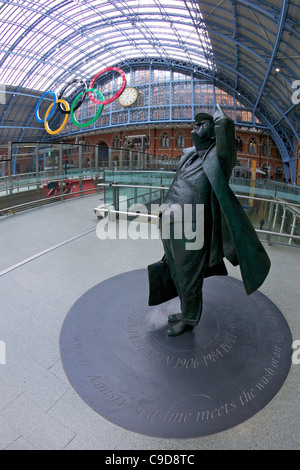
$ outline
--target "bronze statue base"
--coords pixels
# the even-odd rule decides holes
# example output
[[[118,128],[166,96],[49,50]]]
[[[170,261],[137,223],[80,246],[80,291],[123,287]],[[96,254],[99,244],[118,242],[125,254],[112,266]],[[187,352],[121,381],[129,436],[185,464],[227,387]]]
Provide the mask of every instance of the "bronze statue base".
[[[277,393],[285,381],[291,365],[292,337],[288,324],[276,306],[260,292],[247,296],[241,282],[228,276],[207,278],[204,283],[203,295],[204,305],[201,320],[196,327],[176,337],[166,335],[169,315],[180,312],[178,297],[156,307],[148,307],[148,279],[146,270],[138,270],[125,273],[109,279],[95,286],[78,299],[67,315],[61,331],[60,343],[62,363],[72,386],[87,404],[106,419],[126,429],[142,434],[166,438],[188,438],[204,436],[226,430],[245,421],[265,407]]]

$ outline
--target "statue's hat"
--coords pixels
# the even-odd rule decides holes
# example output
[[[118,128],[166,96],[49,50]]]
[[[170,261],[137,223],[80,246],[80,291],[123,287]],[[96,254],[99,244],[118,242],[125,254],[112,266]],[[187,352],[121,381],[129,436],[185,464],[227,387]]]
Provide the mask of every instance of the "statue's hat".
[[[213,124],[214,120],[213,122],[213,116],[209,115],[211,114],[205,113],[197,113],[195,117],[195,121],[198,123],[202,122],[204,120],[208,120],[212,122]]]

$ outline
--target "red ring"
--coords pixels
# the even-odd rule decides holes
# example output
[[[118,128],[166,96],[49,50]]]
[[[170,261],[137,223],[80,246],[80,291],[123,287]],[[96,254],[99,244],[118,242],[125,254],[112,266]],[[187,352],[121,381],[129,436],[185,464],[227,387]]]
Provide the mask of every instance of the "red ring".
[[[117,99],[121,94],[123,92],[126,85],[126,77],[124,71],[116,67],[108,67],[97,73],[90,83],[89,88],[94,88],[94,84],[98,77],[102,75],[104,73],[111,70],[119,72],[122,77],[122,82],[121,86],[119,90],[112,98],[102,101],[96,100],[93,96],[92,92],[89,92],[88,95],[92,102],[98,105],[103,105],[108,104]]]

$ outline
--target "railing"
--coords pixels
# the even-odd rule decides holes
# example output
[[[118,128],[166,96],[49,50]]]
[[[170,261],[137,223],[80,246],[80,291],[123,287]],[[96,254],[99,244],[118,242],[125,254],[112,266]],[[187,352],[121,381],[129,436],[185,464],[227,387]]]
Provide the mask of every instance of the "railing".
[[[33,172],[13,175],[9,176],[4,176],[0,177],[0,192],[7,191],[7,192],[12,189],[14,190],[18,190],[18,188],[35,186],[37,184],[41,182],[56,181],[64,179],[71,179],[81,177],[83,178],[88,177],[94,177],[95,175],[99,176],[99,172],[103,178],[103,170],[96,172],[88,169],[84,169],[79,172],[78,169],[71,169],[66,173],[65,171],[61,172],[57,170]]]
[[[87,190],[83,189],[79,191],[73,191],[71,195],[67,193],[63,193],[58,195],[55,195],[50,198],[49,197],[45,198],[35,198],[26,202],[19,204],[12,205],[12,204],[7,207],[0,207],[0,216],[11,214],[15,214],[22,211],[34,208],[39,207],[53,203],[62,201],[76,197],[80,197],[93,194],[96,192],[100,192],[103,190],[95,188],[94,190],[88,189]]]
[[[300,237],[297,232],[300,227],[300,205],[284,201],[237,194],[236,195],[253,225],[261,240],[271,244],[285,244],[300,247]],[[94,211],[98,218],[107,217],[112,220],[122,214],[131,217],[138,217],[145,216],[145,220],[156,221],[158,216],[159,208],[163,203],[165,193],[168,189],[168,186],[141,185],[110,183],[101,183],[97,186],[104,188],[104,204],[98,206]]]
[[[264,179],[248,180],[241,178],[232,177],[230,180],[230,185],[234,192],[244,194],[270,198],[280,198],[288,201],[297,203],[300,199],[300,187],[293,185]]]
[[[17,212],[29,208],[94,193],[105,188],[106,207],[113,205],[115,210],[128,212],[130,203],[144,204],[148,209],[151,203],[162,204],[165,192],[174,178],[174,171],[178,161],[136,150],[115,149],[93,146],[62,144],[20,143],[12,145],[11,152],[12,158],[10,162],[2,162],[0,170],[7,169],[8,175],[0,177],[0,215]],[[300,187],[268,180],[258,179],[254,181],[241,178],[231,178],[230,186],[239,199],[246,212],[262,240],[295,245],[299,245],[299,235],[300,231],[299,218]],[[36,171],[16,174],[15,170],[23,159],[31,159]],[[106,184],[102,187],[97,185],[102,182]]]
[[[35,205],[47,204],[50,200],[54,201],[53,196],[60,196],[62,200],[70,196],[63,195],[72,187],[72,196],[89,194],[85,190],[88,179],[95,192],[98,181],[103,181],[105,172],[111,170],[134,168],[139,170],[171,169],[176,166],[177,161],[163,156],[155,156],[142,150],[109,148],[101,146],[92,146],[84,143],[74,144],[59,143],[55,144],[34,142],[11,143],[5,154],[0,153],[0,215],[26,209]],[[19,171],[27,166],[36,170],[23,173]],[[59,188],[52,195],[51,187]],[[75,191],[73,187],[76,183]]]

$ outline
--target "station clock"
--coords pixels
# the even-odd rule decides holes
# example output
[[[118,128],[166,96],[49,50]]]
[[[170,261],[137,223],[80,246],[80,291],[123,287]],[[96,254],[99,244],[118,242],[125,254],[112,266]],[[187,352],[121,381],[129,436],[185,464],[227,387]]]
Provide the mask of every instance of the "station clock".
[[[136,88],[132,87],[126,87],[118,99],[119,103],[123,106],[129,106],[133,104],[134,104],[137,99],[138,95]]]

